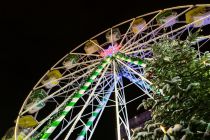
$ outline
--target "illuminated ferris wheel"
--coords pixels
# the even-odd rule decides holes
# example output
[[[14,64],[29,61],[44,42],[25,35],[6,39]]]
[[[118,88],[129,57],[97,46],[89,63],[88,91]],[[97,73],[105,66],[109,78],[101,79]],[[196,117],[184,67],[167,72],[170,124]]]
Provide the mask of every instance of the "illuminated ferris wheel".
[[[58,140],[62,139],[91,140],[97,125],[100,121],[103,111],[109,108],[115,108],[116,124],[111,131],[114,131],[115,126],[117,129],[117,140],[125,139],[132,140],[132,132],[129,123],[129,110],[127,106],[132,103],[141,101],[141,98],[152,98],[155,93],[163,94],[161,90],[157,90],[151,85],[153,84],[149,79],[149,74],[145,72],[145,61],[149,61],[153,57],[152,46],[161,39],[166,37],[172,39],[184,38],[193,30],[197,30],[210,24],[210,5],[204,4],[202,5],[191,5],[169,8],[148,13],[123,22],[104,31],[86,41],[74,49],[55,64],[37,83],[27,97],[22,106],[16,121],[16,125],[7,132],[3,139],[32,140],[40,139],[45,140],[49,139]],[[204,35],[197,38],[195,45],[198,50],[209,40],[209,35]],[[135,85],[140,89],[139,93],[129,93],[132,98],[126,99],[127,94],[124,90],[131,85]],[[125,131],[126,136],[121,136],[121,128]],[[130,83],[125,83],[123,79],[127,79]],[[199,51],[199,55],[203,54]]]

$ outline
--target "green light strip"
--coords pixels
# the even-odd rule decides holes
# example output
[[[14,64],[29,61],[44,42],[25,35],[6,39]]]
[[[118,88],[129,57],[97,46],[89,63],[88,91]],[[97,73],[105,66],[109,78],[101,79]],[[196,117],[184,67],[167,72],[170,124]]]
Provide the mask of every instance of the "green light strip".
[[[85,84],[75,93],[74,94],[73,98],[69,101],[63,110],[62,109],[61,115],[51,122],[50,126],[45,130],[40,140],[47,140],[49,137],[57,127],[62,121],[69,112],[72,109],[79,99],[87,90],[92,83],[93,83],[96,78],[102,71],[105,67],[106,65],[110,63],[111,59],[112,58],[108,57],[104,59],[99,66],[98,65],[96,70],[92,72],[91,76],[87,79]]]

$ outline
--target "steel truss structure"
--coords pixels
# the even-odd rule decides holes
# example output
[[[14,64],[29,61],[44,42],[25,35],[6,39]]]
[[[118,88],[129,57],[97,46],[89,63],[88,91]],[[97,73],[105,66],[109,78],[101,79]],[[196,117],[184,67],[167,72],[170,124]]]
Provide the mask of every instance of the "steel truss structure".
[[[210,5],[207,4],[203,5],[189,5],[169,8],[148,13],[132,19],[125,21],[102,32],[86,41],[74,49],[55,64],[37,83],[27,97],[20,110],[17,118],[15,130],[15,137],[17,140],[18,134],[18,130],[21,129],[18,122],[21,117],[27,115],[30,108],[28,109],[24,109],[33,91],[43,88],[45,87],[41,82],[46,75],[52,70],[59,70],[63,77],[56,79],[60,82],[52,88],[46,90],[47,96],[39,102],[31,107],[35,106],[41,102],[45,102],[45,107],[32,115],[38,122],[38,125],[32,128],[27,134],[24,140],[31,139],[38,139],[45,140],[49,139],[58,140],[62,139],[89,140],[91,139],[103,113],[104,110],[110,107],[114,107],[115,109],[116,122],[117,134],[117,139],[121,140],[120,128],[123,127],[126,133],[126,139],[131,140],[131,132],[129,126],[129,111],[126,105],[131,104],[135,101],[140,101],[144,97],[153,98],[153,94],[157,94],[152,89],[152,82],[145,77],[145,67],[144,60],[149,60],[153,57],[152,49],[152,45],[161,39],[167,37],[173,39],[179,39],[185,37],[193,31],[198,30],[199,28],[192,26],[197,22],[210,17],[208,16],[186,24],[185,15],[186,13],[196,7],[210,7]],[[101,43],[97,44],[99,52],[107,50],[108,45],[112,47],[117,43],[121,49],[103,57],[98,53],[86,54],[83,49],[86,43],[89,41],[93,43],[96,38]],[[156,19],[163,11],[167,11],[172,10],[177,13],[173,18],[162,24],[158,23]],[[67,69],[61,64],[69,54],[77,55],[79,58],[77,62]],[[134,95],[132,100],[127,100],[126,97],[125,88],[129,88],[130,85],[135,85],[142,91]],[[144,18],[147,21],[143,28],[140,29],[137,33],[133,33],[131,29],[136,19],[140,18]],[[202,36],[204,40],[196,42],[195,45],[196,49],[200,50],[206,43],[209,39],[209,34]],[[115,41],[114,42],[112,30],[118,27],[122,32],[119,40]],[[111,32],[111,42],[102,42],[106,32]],[[165,26],[173,19],[177,19],[176,23],[169,26]],[[125,78],[129,80],[131,84],[125,84],[124,79]],[[198,51],[198,56],[202,55],[202,51]]]

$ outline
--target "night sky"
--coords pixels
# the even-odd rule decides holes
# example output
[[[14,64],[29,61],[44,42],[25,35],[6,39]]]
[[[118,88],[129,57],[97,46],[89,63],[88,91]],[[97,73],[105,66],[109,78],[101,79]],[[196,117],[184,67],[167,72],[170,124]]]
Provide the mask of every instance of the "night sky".
[[[56,1],[52,0],[48,1],[24,1],[20,0],[12,1],[6,0],[8,1],[0,2],[0,54],[0,77],[1,81],[0,88],[0,139],[8,128],[14,125],[13,121],[14,121],[23,102],[27,95],[35,84],[50,67],[67,53],[81,43],[98,33],[110,27],[123,21],[137,16],[146,13],[157,10],[174,6],[199,3],[207,3],[209,0],[161,0],[128,0],[114,1],[100,0],[96,2],[88,0],[81,1],[81,0]]]

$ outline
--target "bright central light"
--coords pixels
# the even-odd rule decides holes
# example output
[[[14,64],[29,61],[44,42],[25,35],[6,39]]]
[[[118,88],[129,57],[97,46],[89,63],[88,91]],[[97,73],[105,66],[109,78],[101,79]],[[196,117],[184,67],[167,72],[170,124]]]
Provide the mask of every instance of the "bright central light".
[[[110,56],[117,53],[121,47],[120,45],[116,44],[113,46],[111,45],[107,48],[109,49],[103,50],[105,51],[100,52],[100,56],[103,57]]]

